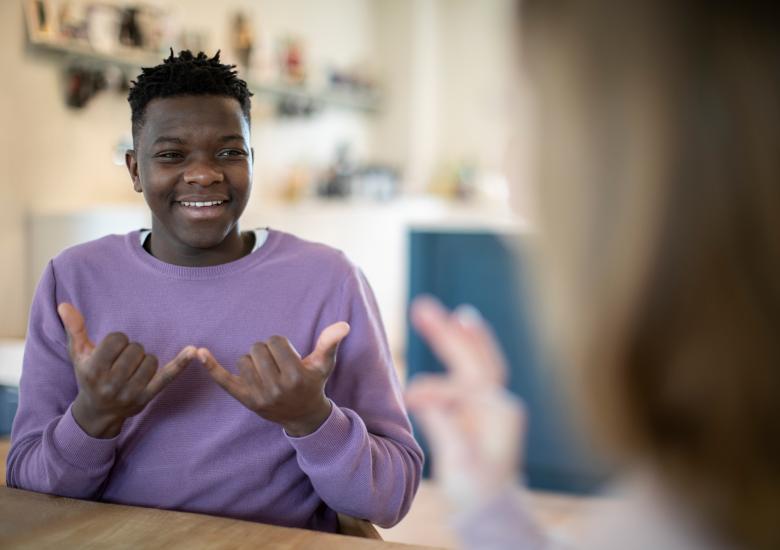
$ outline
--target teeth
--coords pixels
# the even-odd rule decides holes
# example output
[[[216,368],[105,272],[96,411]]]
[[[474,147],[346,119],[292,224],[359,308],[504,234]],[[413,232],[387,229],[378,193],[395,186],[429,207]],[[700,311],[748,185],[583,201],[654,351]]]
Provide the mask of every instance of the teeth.
[[[203,207],[207,207],[220,205],[225,201],[198,201],[194,202],[184,201],[180,201],[181,204],[186,207],[194,207],[198,208]]]

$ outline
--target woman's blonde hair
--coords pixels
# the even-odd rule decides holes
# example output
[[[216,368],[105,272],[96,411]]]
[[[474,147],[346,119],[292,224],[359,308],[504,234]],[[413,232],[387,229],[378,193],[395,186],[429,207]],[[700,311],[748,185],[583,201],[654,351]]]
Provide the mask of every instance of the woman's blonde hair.
[[[650,463],[709,525],[742,546],[780,549],[780,150],[780,31],[773,3],[761,1],[609,0],[569,1],[541,0],[525,2],[522,17],[523,48],[534,87],[537,113],[540,197],[544,238],[548,240],[552,310],[567,341],[597,423],[625,459]]]

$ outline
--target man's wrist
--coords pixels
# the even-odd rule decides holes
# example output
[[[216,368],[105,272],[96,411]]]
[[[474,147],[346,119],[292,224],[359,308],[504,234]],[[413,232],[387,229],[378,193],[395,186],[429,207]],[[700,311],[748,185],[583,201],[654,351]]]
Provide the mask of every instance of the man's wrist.
[[[318,430],[330,416],[333,406],[329,399],[324,398],[322,406],[309,415],[296,421],[283,424],[283,428],[287,434],[292,437],[303,437],[311,434]]]
[[[124,418],[119,418],[113,415],[101,414],[93,412],[86,406],[82,400],[77,397],[71,409],[71,413],[75,421],[84,432],[91,437],[102,439],[110,439],[117,436],[120,432],[124,422]]]

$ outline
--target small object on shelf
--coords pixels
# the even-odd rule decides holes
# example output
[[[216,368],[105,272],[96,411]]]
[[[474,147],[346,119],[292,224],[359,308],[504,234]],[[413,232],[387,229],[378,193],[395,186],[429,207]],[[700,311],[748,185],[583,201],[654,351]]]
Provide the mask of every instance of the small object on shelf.
[[[143,42],[143,47],[146,51],[155,52],[160,52],[166,50],[174,41],[176,26],[171,16],[166,10],[153,6],[143,5],[139,7],[136,17],[137,22]]]
[[[281,42],[280,55],[281,73],[283,80],[290,84],[301,85],[305,83],[307,74],[305,60],[305,54],[302,40],[293,36],[289,36]]]
[[[128,7],[121,10],[121,15],[119,35],[119,42],[125,46],[139,48],[144,46],[144,39],[138,21],[138,8],[132,7]]]
[[[303,95],[283,95],[279,97],[276,106],[276,114],[281,117],[311,117],[317,110],[317,106],[313,97]]]
[[[350,157],[350,146],[346,142],[338,146],[335,159],[330,168],[326,171],[325,176],[320,183],[318,187],[318,195],[323,197],[336,198],[343,198],[352,195],[352,178],[354,174],[353,164]]]
[[[87,29],[86,8],[79,2],[74,2],[69,0],[62,3],[58,14],[58,22],[59,38],[65,41],[73,40],[86,41],[87,35]]]
[[[461,161],[456,163],[450,163],[443,165],[437,169],[435,174],[429,185],[428,189],[432,194],[441,196],[448,199],[463,200],[469,200],[474,197],[475,182],[479,172],[473,163]]]
[[[34,39],[51,36],[56,34],[57,30],[55,26],[56,20],[53,16],[49,1],[41,0],[25,0],[24,5],[25,16],[28,32],[31,38]]]
[[[117,50],[120,42],[120,22],[121,14],[119,9],[114,6],[97,4],[88,6],[87,15],[87,36],[90,46],[96,51],[106,53],[111,53]]]
[[[399,193],[399,175],[397,170],[391,167],[377,164],[368,164],[360,167],[354,174],[352,188],[353,195],[359,197],[376,201],[387,201],[397,197]]]
[[[375,86],[374,79],[369,74],[365,67],[356,66],[349,69],[344,69],[330,68],[328,72],[328,80],[330,88],[335,91],[340,91],[346,93],[353,93],[357,94],[362,93],[370,94],[375,93]]]
[[[104,74],[100,71],[90,70],[78,67],[72,67],[67,70],[65,99],[67,106],[78,109],[83,108],[88,102],[92,98],[100,91],[106,88],[107,84]]]
[[[254,42],[252,28],[247,16],[242,12],[237,12],[235,15],[232,28],[233,44],[233,49],[241,67],[247,70],[250,66]]]
[[[284,201],[292,203],[301,201],[307,194],[311,186],[312,178],[310,170],[302,166],[294,166],[285,177],[282,183],[280,195]]]

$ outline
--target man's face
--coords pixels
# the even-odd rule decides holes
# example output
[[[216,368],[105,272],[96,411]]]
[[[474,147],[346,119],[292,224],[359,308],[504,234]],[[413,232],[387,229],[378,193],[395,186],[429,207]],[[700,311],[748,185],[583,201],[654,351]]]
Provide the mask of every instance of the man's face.
[[[152,236],[155,250],[164,250],[167,257],[193,257],[203,252],[219,250],[239,238],[237,222],[246,206],[251,188],[252,168],[249,128],[238,101],[230,97],[201,95],[153,99],[146,107],[144,123],[137,136],[136,150],[127,154],[127,163],[135,190],[143,193],[153,217]]]

